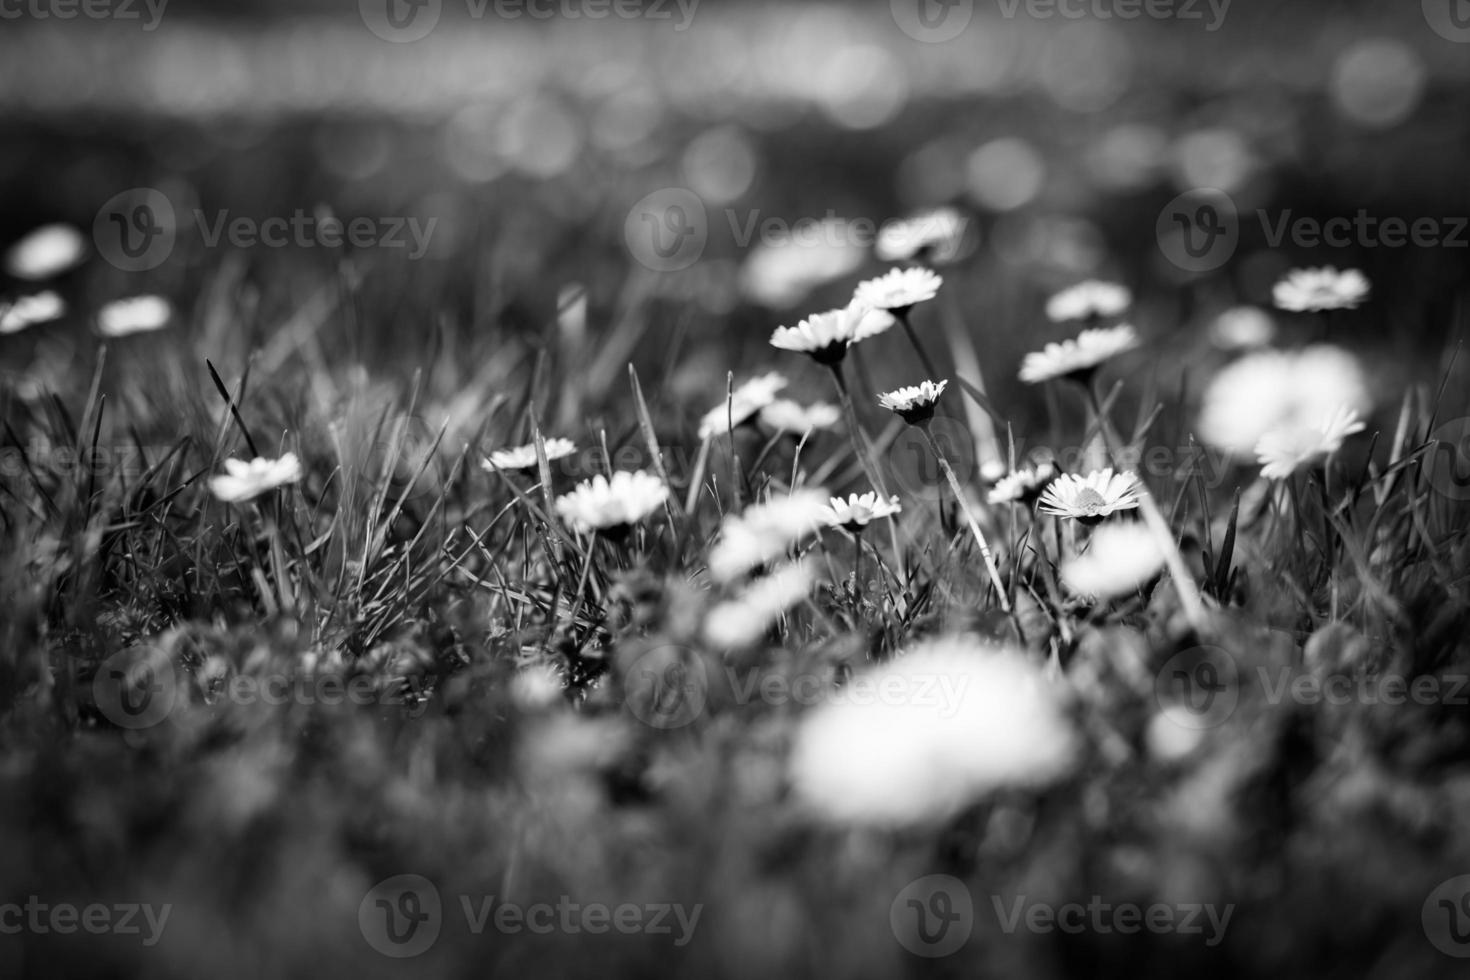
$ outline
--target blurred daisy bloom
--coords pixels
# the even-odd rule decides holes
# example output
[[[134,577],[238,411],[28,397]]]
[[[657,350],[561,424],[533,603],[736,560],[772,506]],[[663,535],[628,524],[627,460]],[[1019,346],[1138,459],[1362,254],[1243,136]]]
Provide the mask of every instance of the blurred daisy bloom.
[[[1342,405],[1364,414],[1372,407],[1366,373],[1353,353],[1331,345],[1315,345],[1292,353],[1267,349],[1246,354],[1224,368],[1206,385],[1196,431],[1205,443],[1242,459],[1255,459],[1255,449],[1262,437],[1272,430],[1314,426]]]
[[[1285,278],[1275,284],[1273,291],[1273,300],[1278,308],[1294,312],[1316,312],[1340,309],[1354,309],[1369,296],[1371,286],[1365,275],[1355,268],[1340,272],[1334,267],[1328,267],[1291,270]]]
[[[1084,477],[1072,474],[1064,474],[1051,483],[1041,495],[1038,506],[1043,513],[1076,519],[1085,524],[1095,524],[1117,511],[1132,509],[1139,507],[1139,485],[1136,475],[1131,472],[1116,474],[1110,467],[1091,473]]]
[[[482,460],[481,467],[488,472],[499,470],[526,470],[538,466],[535,444],[531,443],[510,448],[493,451],[487,459]],[[554,461],[570,455],[576,451],[576,446],[571,440],[563,438],[544,439],[545,454],[548,461]]]
[[[711,645],[724,648],[741,648],[755,644],[785,611],[802,601],[811,591],[816,582],[815,568],[808,560],[786,565],[754,581],[735,599],[723,602],[711,609],[704,624],[704,637]]]
[[[893,317],[885,311],[874,310],[852,302],[846,307],[813,315],[800,321],[796,327],[778,327],[770,339],[771,345],[781,349],[807,354],[820,363],[834,366],[844,358],[848,347],[852,344],[885,331],[893,325]]]
[[[812,430],[831,428],[840,420],[841,414],[839,407],[824,403],[814,403],[805,407],[790,399],[777,399],[760,410],[759,419],[762,424],[778,432],[803,435]]]
[[[158,296],[146,295],[113,301],[103,306],[98,313],[98,330],[105,337],[118,338],[141,332],[155,331],[167,325],[172,315],[172,309],[168,301]]]
[[[1132,302],[1131,292],[1125,285],[1089,279],[1050,296],[1045,309],[1047,317],[1054,322],[1087,321],[1120,315],[1128,309]]]
[[[86,241],[81,232],[69,225],[57,223],[43,226],[32,231],[8,250],[5,257],[5,270],[15,278],[34,281],[50,278],[71,269],[82,261],[86,253]]]
[[[1072,593],[1107,600],[1132,594],[1159,574],[1163,566],[1165,557],[1154,534],[1141,522],[1103,524],[1092,532],[1085,553],[1062,562],[1061,581]]]
[[[710,550],[708,563],[711,574],[717,581],[727,582],[760,565],[768,564],[784,555],[788,548],[826,523],[827,513],[824,493],[819,490],[801,490],[748,507],[741,515],[730,515],[723,520],[718,541]]]
[[[875,254],[879,260],[888,262],[903,261],[930,261],[941,264],[953,261],[960,253],[968,221],[956,209],[944,207],[916,214],[908,218],[889,222],[882,227],[875,244]]]
[[[817,817],[836,824],[881,827],[929,825],[945,819],[993,792],[1043,787],[1071,773],[1083,743],[1071,722],[1063,693],[1021,652],[985,646],[969,638],[947,637],[925,642],[889,661],[852,676],[843,688],[832,691],[825,703],[803,715],[793,741],[789,773],[794,796]]]
[[[59,295],[51,291],[46,291],[31,295],[22,296],[9,303],[0,303],[0,335],[15,333],[35,325],[55,320],[65,314],[66,305]]]
[[[921,424],[930,420],[933,416],[937,401],[947,386],[947,380],[942,380],[937,383],[927,380],[918,385],[900,388],[880,395],[878,400],[881,406],[897,414],[909,424]]]
[[[902,509],[896,495],[885,501],[874,491],[861,494],[850,494],[845,501],[838,497],[830,498],[829,505],[823,509],[823,518],[828,525],[842,528],[852,533],[859,533],[870,521],[899,514]]]
[[[582,483],[556,500],[556,508],[562,519],[575,529],[583,533],[605,531],[615,536],[624,532],[632,525],[641,521],[660,507],[668,496],[668,488],[659,478],[643,471],[619,471],[609,480],[601,474]]]
[[[921,268],[895,269],[882,276],[859,283],[854,295],[855,302],[877,310],[886,310],[901,316],[915,305],[935,297],[943,279],[930,270]]]
[[[1010,472],[999,478],[987,496],[987,502],[993,505],[1004,503],[1029,504],[1037,498],[1041,492],[1056,476],[1056,467],[1050,462],[1044,462],[1031,466],[1022,467]]]
[[[708,439],[738,427],[752,418],[762,409],[774,401],[776,393],[788,385],[787,379],[779,373],[772,372],[749,380],[732,391],[727,398],[703,416],[699,426],[698,435],[700,439]]]
[[[1216,347],[1223,350],[1239,350],[1263,347],[1274,339],[1276,331],[1274,320],[1266,311],[1254,306],[1238,306],[1221,313],[1211,324],[1208,331],[1210,341]]]
[[[297,482],[301,479],[302,473],[299,461],[295,454],[288,452],[278,459],[269,459],[258,457],[248,462],[232,458],[224,460],[225,474],[212,477],[209,482],[210,488],[216,498],[227,503],[237,503],[251,500],[268,491],[284,485]]]
[[[1084,381],[1103,363],[1120,354],[1136,348],[1139,344],[1138,335],[1131,325],[1123,324],[1112,327],[1083,330],[1076,338],[1057,343],[1048,343],[1042,351],[1027,354],[1023,360],[1019,376],[1024,383],[1033,384],[1060,378],[1072,378]]]
[[[1273,430],[1262,437],[1256,447],[1257,458],[1262,465],[1261,476],[1269,481],[1288,478],[1297,470],[1326,458],[1340,449],[1346,437],[1363,431],[1365,426],[1355,410],[1345,407],[1340,407],[1315,426],[1292,426]]]

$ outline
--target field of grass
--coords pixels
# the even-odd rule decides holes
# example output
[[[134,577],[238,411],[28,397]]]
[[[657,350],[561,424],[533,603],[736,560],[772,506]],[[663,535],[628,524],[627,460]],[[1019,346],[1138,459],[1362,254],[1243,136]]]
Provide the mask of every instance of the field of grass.
[[[87,255],[42,281],[6,273],[0,304],[51,289],[67,312],[0,339],[0,977],[597,976],[1431,977],[1460,975],[1470,921],[1470,421],[1466,248],[1272,242],[1273,219],[1371,215],[1453,225],[1469,208],[1463,50],[1414,21],[1283,4],[1301,39],[1290,64],[1261,11],[1243,12],[1216,50],[1186,31],[991,24],[1019,52],[990,79],[960,45],[919,45],[895,32],[882,5],[702,14],[683,40],[619,40],[600,50],[584,33],[485,36],[484,77],[457,35],[387,49],[368,34],[330,52],[363,101],[262,106],[272,87],[221,55],[192,107],[158,67],[154,105],[122,106],[151,38],[108,55],[114,88],[50,105],[98,35],[37,34],[32,90],[6,97],[0,248],[53,221],[82,229]],[[1226,421],[1317,387],[1361,408],[1365,429],[1280,480],[1200,435],[1212,381],[1229,367],[1329,343],[1361,366],[1361,392],[1329,373],[1253,383]],[[899,325],[853,344],[837,369],[767,343],[775,329],[847,303],[857,285],[894,267],[933,268],[944,282]],[[1113,462],[1143,477],[1143,506],[1087,523],[988,499],[999,475],[1045,452],[1078,476]],[[807,489],[831,497],[881,488],[903,508],[861,529],[805,526],[749,567],[722,571],[739,515]],[[1162,217],[1183,190],[1225,185],[1241,217],[1234,257],[1206,271],[1183,269]],[[641,469],[670,492],[632,526],[580,533],[561,499],[598,474]],[[1019,380],[1025,354],[1123,320],[1141,337],[1086,384]],[[940,204],[964,218],[956,255],[882,262],[861,230]],[[172,247],[154,267],[131,272],[107,240],[110,201],[134,208],[141,187],[170,202]],[[1272,287],[1294,267],[1362,268],[1373,288],[1356,310],[1272,310]],[[775,370],[783,399],[853,408],[800,438],[720,404],[745,381]],[[297,216],[371,219],[374,243],[268,245],[214,228]],[[664,270],[637,233],[684,228],[662,194],[690,187],[706,213],[697,260]],[[1047,298],[1090,278],[1128,285],[1128,310],[1087,323],[1052,322]],[[216,491],[226,461],[293,454],[300,476],[245,501]],[[99,308],[144,293],[172,305],[164,329],[101,337]],[[950,380],[926,433],[878,405],[878,394],[925,380]],[[372,79],[398,50],[443,105],[394,104]],[[1265,311],[1276,334],[1250,352],[1221,342],[1220,314],[1245,304]],[[291,53],[261,28],[186,23],[196,44]],[[826,37],[840,70],[806,82],[786,62]],[[831,218],[836,242],[783,244],[781,229]],[[1084,554],[1102,562],[1102,593],[1068,584]],[[482,466],[493,451],[532,444],[530,467]],[[1112,527],[1139,531],[1127,554],[1099,554]],[[976,56],[1002,60],[1006,46],[973,27]],[[1139,553],[1158,553],[1137,583],[1126,581]]]

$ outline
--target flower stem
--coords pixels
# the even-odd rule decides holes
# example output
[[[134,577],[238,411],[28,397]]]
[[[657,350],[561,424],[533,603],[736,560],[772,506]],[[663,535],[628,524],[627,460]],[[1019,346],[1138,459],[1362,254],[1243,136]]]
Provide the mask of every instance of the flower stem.
[[[928,378],[933,379],[938,379],[940,375],[910,322],[910,311],[906,310],[895,315],[907,335],[919,358]]]
[[[963,490],[938,442],[933,439],[926,426],[919,426],[936,458],[967,521],[972,534],[976,541],[986,566],[987,572],[996,591],[1003,611],[1009,614],[1011,610],[1011,605],[992,552],[966,500]]]
[[[1168,523],[1143,480],[1138,477],[1137,484],[1141,512],[1161,549],[1185,614],[1196,633],[1203,633],[1207,624],[1205,610],[1197,584],[1191,576]],[[1088,382],[1085,388],[1098,424],[1105,450],[1111,462],[1116,465],[1117,455],[1112,439],[1108,420],[1094,385]]]
[[[848,387],[839,362],[830,366],[838,390],[840,401],[843,407],[853,451],[873,487],[886,497],[888,495],[886,487],[864,448],[862,435]]]

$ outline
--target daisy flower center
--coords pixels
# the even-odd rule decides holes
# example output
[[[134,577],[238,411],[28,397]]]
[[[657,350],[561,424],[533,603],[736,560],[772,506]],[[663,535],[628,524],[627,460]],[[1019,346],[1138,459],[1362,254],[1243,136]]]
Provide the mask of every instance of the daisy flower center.
[[[1074,504],[1076,508],[1089,515],[1096,515],[1100,509],[1106,506],[1107,501],[1102,495],[1092,488],[1083,488],[1077,493]]]

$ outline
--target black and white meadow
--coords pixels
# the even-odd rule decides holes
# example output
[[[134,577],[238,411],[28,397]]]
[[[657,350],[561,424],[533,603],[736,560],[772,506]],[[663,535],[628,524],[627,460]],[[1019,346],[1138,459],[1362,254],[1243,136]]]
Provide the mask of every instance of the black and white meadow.
[[[1014,5],[652,5],[352,5],[156,11],[145,31],[111,8],[0,25],[7,140],[0,175],[0,977],[522,976],[1456,976],[1470,953],[1470,428],[1463,250],[1466,40],[1442,11],[1213,5],[1210,29],[1185,15]]]

